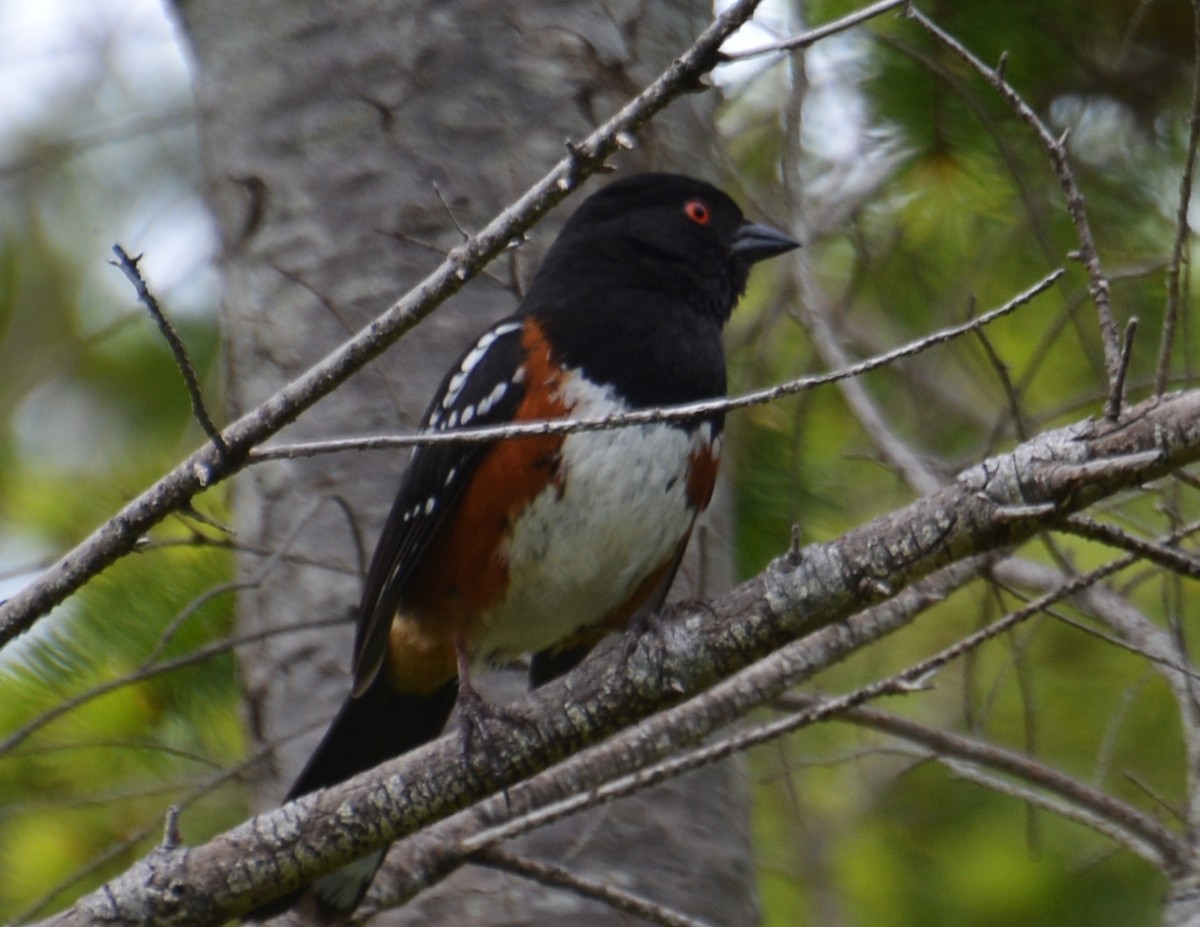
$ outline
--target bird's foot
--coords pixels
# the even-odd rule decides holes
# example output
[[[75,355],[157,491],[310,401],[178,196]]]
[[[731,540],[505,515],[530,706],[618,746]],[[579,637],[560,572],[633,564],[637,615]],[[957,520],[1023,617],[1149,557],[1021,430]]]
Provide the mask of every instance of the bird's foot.
[[[628,673],[629,663],[640,646],[644,646],[651,668],[660,687],[665,684],[666,661],[666,642],[665,631],[676,616],[700,608],[711,610],[710,606],[702,600],[679,600],[651,613],[641,614],[634,617],[624,633],[624,643],[620,668],[621,673]]]
[[[486,771],[494,782],[502,782],[506,776],[504,757],[489,726],[498,724],[510,727],[521,727],[531,732],[537,733],[537,727],[531,716],[525,711],[510,705],[498,704],[488,700],[470,684],[460,680],[458,703],[460,718],[460,732],[464,763],[470,768],[474,768],[477,756],[481,756],[486,764]]]

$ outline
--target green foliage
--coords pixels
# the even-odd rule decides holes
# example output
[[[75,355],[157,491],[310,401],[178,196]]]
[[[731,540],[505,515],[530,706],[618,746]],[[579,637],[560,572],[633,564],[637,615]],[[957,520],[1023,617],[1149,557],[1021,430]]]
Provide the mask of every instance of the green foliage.
[[[134,132],[122,143],[90,131],[114,100],[122,117],[147,108],[129,103],[115,73],[99,62],[95,81],[84,80],[41,108],[40,122],[6,136],[0,176],[0,580],[7,596],[45,559],[69,549],[202,439],[171,354],[119,272],[106,264],[118,239],[136,253],[143,231],[156,244],[166,232],[156,222],[179,205],[179,165],[194,157],[194,137],[161,127]],[[119,563],[0,653],[0,922],[61,905],[133,861],[161,836],[165,811],[173,802],[185,809],[180,825],[189,840],[198,840],[239,820],[247,803],[235,787],[205,799],[245,752],[232,653],[219,645],[232,631],[232,600],[218,589],[232,576],[232,559],[218,530],[178,519],[153,530],[142,552]],[[202,377],[214,370],[218,342],[212,305],[187,295],[186,259],[168,267],[151,243],[148,276],[168,271],[185,285],[155,288]],[[164,73],[155,106],[177,108],[187,87]],[[223,518],[224,498],[212,492],[197,504],[211,517]],[[219,393],[206,382],[210,406],[220,409]]]
[[[1097,322],[1084,269],[1067,257],[1080,246],[1059,181],[1041,142],[990,87],[911,21],[889,15],[873,21],[842,78],[844,128],[865,156],[889,149],[895,156],[843,225],[817,230],[803,252],[814,287],[803,310],[781,311],[803,297],[755,289],[736,322],[735,386],[745,389],[828,369],[810,340],[808,314],[820,315],[852,360],[867,357],[1001,304],[1057,265],[1069,272],[1051,291],[977,337],[960,340],[857,380],[899,440],[943,478],[1044,428],[1100,412],[1107,387]],[[1156,922],[1166,881],[1153,866],[1088,829],[962,778],[908,741],[850,723],[829,722],[756,753],[759,795],[755,820],[765,924],[1141,925]],[[1131,399],[1146,397],[1156,365],[1186,128],[1192,10],[1188,4],[969,2],[919,6],[986,63],[1006,58],[1006,77],[1057,134],[1069,129],[1071,163],[1106,270],[1119,326],[1135,315],[1140,322],[1129,374]],[[932,690],[879,706],[935,728],[961,731],[1067,773],[1155,816],[1186,801],[1178,706],[1147,660],[1082,631],[1097,624],[1088,610],[1062,606],[941,670]],[[737,483],[739,569],[749,576],[785,547],[793,524],[807,540],[825,540],[911,501],[915,491],[881,457],[881,436],[865,427],[836,388],[826,387],[739,415],[730,428]],[[822,692],[845,692],[916,662],[1023,604],[1024,598],[980,584],[961,591],[905,630],[818,679]],[[778,68],[737,98],[755,103],[722,117],[766,204],[778,182],[766,162],[790,146],[781,119],[788,85]],[[1145,567],[1122,574],[1110,587],[1160,625],[1196,610],[1195,588]],[[1198,514],[1187,491],[1120,500],[1095,516],[1141,535],[1170,531],[1164,508],[1182,522]],[[1118,556],[1110,547],[1056,535],[1015,552],[1032,563],[1090,569]],[[796,156],[814,191],[845,166],[823,152],[837,143],[818,137]],[[1176,382],[1187,383],[1197,333],[1189,328],[1175,352]],[[804,7],[814,24],[858,8],[859,3],[819,2]],[[857,128],[853,99],[870,114]],[[809,77],[826,73],[810,58]]]
[[[232,571],[229,553],[197,542],[190,531],[166,530],[155,534],[155,549],[117,564],[37,630],[7,649],[0,667],[0,734],[22,738],[0,757],[0,894],[10,915],[41,899],[47,889],[81,868],[86,874],[84,886],[71,885],[63,900],[129,864],[159,837],[164,810],[170,803],[189,804],[242,755],[243,747],[231,651],[219,648],[209,657],[188,662],[185,655],[203,653],[231,633],[231,597],[213,594]],[[241,798],[232,797],[182,819],[189,839],[200,839],[234,822],[245,806]],[[156,670],[182,660],[184,667],[164,673]]]

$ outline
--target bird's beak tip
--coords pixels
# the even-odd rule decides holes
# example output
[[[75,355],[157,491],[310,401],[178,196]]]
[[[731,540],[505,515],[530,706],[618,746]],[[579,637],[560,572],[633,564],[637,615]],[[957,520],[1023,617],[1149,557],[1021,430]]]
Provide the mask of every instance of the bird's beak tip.
[[[800,247],[800,243],[784,233],[770,226],[760,223],[747,222],[738,229],[734,237],[731,247],[733,253],[752,263],[785,253]]]

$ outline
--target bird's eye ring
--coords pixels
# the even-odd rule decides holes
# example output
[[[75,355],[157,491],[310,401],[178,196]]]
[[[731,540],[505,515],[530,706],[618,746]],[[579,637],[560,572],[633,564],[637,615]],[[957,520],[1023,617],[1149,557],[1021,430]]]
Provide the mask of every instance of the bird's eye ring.
[[[712,216],[712,212],[709,206],[703,201],[699,199],[691,199],[684,206],[684,212],[688,219],[697,224],[702,226],[706,226],[711,222]]]

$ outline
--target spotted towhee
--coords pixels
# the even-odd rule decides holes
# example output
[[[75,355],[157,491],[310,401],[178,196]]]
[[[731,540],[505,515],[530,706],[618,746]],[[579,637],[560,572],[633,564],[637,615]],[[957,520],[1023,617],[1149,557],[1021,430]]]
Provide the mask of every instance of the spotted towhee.
[[[289,793],[290,799],[333,784],[438,737],[474,663],[532,654],[531,683],[536,686],[571,669],[606,634],[659,607],[668,591],[697,517],[709,503],[717,473],[723,416],[715,413],[698,421],[660,423],[477,443],[438,444],[415,451],[372,559],[359,611],[352,693]],[[731,198],[710,184],[680,174],[642,174],[613,182],[581,204],[551,247],[516,313],[487,329],[448,372],[423,419],[425,431],[610,414],[721,397],[727,388],[721,334],[755,262],[798,247],[794,240],[766,225],[748,222]],[[318,907],[328,912],[354,909],[379,863],[377,858],[324,877],[311,888]]]

